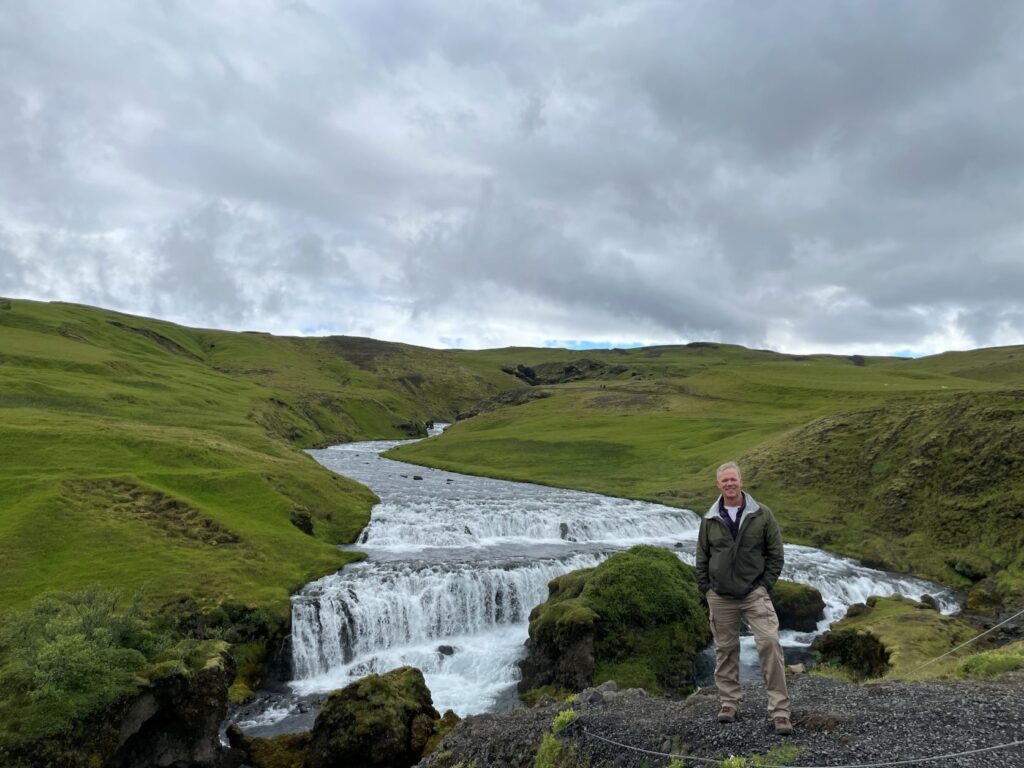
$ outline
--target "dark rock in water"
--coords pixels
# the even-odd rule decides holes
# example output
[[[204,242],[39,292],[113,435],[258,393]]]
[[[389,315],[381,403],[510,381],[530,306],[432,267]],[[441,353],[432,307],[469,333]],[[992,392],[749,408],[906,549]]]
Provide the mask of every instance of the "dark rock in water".
[[[560,538],[566,541],[569,537],[569,527],[567,523],[561,522],[559,526]]]
[[[455,652],[455,648],[450,645],[440,645],[437,649],[438,653],[444,656],[452,656]]]
[[[406,768],[419,761],[427,742],[434,733],[434,723],[441,717],[433,707],[431,696],[420,671],[412,667],[402,667],[381,675],[369,675],[330,695],[316,719],[305,764],[306,768],[335,768],[341,766],[364,766],[368,768]]]
[[[616,554],[595,568],[571,572],[549,582],[549,599],[531,612],[527,656],[520,664],[522,679],[519,684],[520,693],[547,686],[579,692],[593,685],[598,669],[602,680],[616,679],[621,685],[646,688],[654,693],[685,694],[694,688],[694,657],[710,640],[710,629],[697,587],[694,570],[666,549],[643,545]]]
[[[420,475],[413,475],[412,479],[418,481],[422,481],[424,478]]]
[[[812,632],[816,630],[818,621],[824,617],[825,602],[819,590],[811,586],[779,579],[771,592],[771,598],[779,618],[780,628],[804,632]]]

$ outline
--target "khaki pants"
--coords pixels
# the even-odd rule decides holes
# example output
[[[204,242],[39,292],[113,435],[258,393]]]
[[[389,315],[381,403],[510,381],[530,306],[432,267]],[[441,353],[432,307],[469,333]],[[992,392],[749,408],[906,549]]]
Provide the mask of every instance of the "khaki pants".
[[[769,717],[790,716],[790,702],[787,690],[783,654],[778,636],[779,624],[775,610],[767,591],[760,586],[743,599],[721,597],[710,589],[706,595],[710,610],[710,620],[716,651],[715,680],[721,704],[738,708],[743,696],[739,680],[740,642],[740,619],[745,617],[754,635],[762,673],[767,690]]]

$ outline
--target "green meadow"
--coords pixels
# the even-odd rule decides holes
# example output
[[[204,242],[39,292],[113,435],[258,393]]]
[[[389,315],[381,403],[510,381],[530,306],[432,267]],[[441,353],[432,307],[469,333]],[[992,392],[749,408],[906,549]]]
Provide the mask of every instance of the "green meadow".
[[[560,369],[576,380],[532,386],[547,395],[491,410],[453,426],[442,438],[390,451],[392,458],[451,470],[588,490],[704,510],[715,497],[714,472],[719,463],[735,458],[743,467],[747,490],[776,510],[788,541],[826,548],[889,569],[910,572],[970,590],[970,606],[988,612],[1021,605],[1024,593],[1024,347],[989,349],[917,359],[785,355],[725,345],[700,345],[590,352],[513,349],[480,353],[501,367],[525,367],[539,375]]]
[[[240,670],[233,695],[242,699],[257,682],[275,633],[286,628],[291,592],[355,558],[335,546],[355,540],[376,500],[366,488],[321,468],[302,449],[345,441],[422,435],[425,421],[458,421],[442,438],[397,448],[395,458],[448,469],[639,498],[700,510],[714,498],[714,468],[729,458],[742,462],[748,490],[775,509],[787,538],[969,589],[969,606],[995,614],[1024,603],[1024,348],[988,349],[919,359],[799,356],[713,344],[579,352],[520,348],[479,351],[439,351],[352,337],[292,338],[191,328],[79,305],[1,299],[0,304],[0,676],[0,745],[66,733],[69,721],[102,708],[175,659],[192,658],[197,643],[231,642]],[[117,667],[120,682],[97,684],[103,670]]]
[[[223,623],[256,623],[247,634],[234,632],[243,645],[243,672],[255,683],[269,633],[282,630],[289,615],[289,595],[308,581],[338,569],[355,557],[335,545],[355,540],[377,498],[367,489],[320,467],[301,449],[346,440],[422,435],[427,419],[453,419],[459,410],[496,391],[510,376],[461,355],[355,338],[297,339],[196,329],[77,305],[6,300],[0,301],[0,597],[0,627],[36,626],[36,630],[0,632],[0,672],[9,695],[0,698],[0,737],[45,735],[51,728],[31,707],[40,695],[31,644],[59,652],[64,640],[43,624],[24,623],[43,599],[102,605],[106,629],[95,637],[116,635],[123,622],[116,597],[147,625],[168,627],[161,642],[147,642],[145,657],[151,661],[188,635],[232,634]],[[73,680],[110,649],[98,638],[94,659],[59,674],[69,682],[56,698],[90,697],[73,689]],[[200,630],[179,631],[174,624],[189,611]],[[31,660],[18,671],[7,662],[16,657]],[[89,639],[96,633],[75,629],[70,636]]]

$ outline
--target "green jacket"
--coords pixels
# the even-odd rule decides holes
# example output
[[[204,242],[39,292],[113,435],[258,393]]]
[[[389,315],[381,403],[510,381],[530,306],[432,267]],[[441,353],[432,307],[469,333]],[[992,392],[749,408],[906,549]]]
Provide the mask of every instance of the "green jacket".
[[[734,539],[727,525],[719,516],[719,499],[701,520],[698,536],[696,554],[696,570],[700,590],[705,593],[711,588],[722,597],[743,598],[760,585],[770,591],[779,577],[784,564],[783,542],[778,524],[769,508],[759,504],[749,494],[745,494],[746,503],[737,537]]]

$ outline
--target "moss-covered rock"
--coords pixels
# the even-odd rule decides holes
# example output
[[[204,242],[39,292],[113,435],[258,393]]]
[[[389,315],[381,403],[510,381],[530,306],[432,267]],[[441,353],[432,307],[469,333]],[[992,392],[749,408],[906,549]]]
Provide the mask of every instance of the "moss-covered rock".
[[[101,765],[107,768],[137,768],[154,765],[215,766],[220,758],[218,731],[227,709],[227,689],[234,675],[233,663],[227,643],[220,641],[184,641],[167,651],[137,679],[137,690],[118,698],[107,706],[75,721],[61,733],[0,747],[0,764],[14,768],[94,768]]]
[[[771,598],[779,618],[780,628],[804,632],[812,632],[816,630],[818,621],[823,618],[825,603],[819,590],[811,586],[784,580],[778,580],[771,592]]]
[[[827,665],[840,668],[856,681],[883,676],[889,671],[889,653],[876,636],[869,631],[850,628],[836,628],[817,638],[812,646],[821,662]]]
[[[310,732],[283,734],[270,738],[252,737],[245,735],[235,723],[227,728],[227,737],[233,751],[239,753],[237,763],[248,765],[252,768],[304,768],[311,736]]]
[[[684,694],[694,688],[693,660],[697,652],[710,641],[710,629],[692,567],[683,564],[672,552],[645,544],[615,555],[597,567],[571,572],[549,582],[549,599],[531,612],[527,658],[520,664],[523,675],[519,688],[522,694],[543,685],[578,691],[612,678],[625,687],[642,687],[653,693]]]
[[[866,606],[858,605],[815,642],[813,647],[823,663],[840,667],[856,679],[883,677],[893,679],[909,677],[915,679],[946,674],[956,665],[956,657],[950,657],[921,669],[921,665],[938,657],[978,634],[974,628],[962,620],[941,614],[914,600],[896,595],[891,597],[870,597]]]
[[[406,768],[418,762],[440,716],[433,706],[431,696],[420,671],[412,667],[402,667],[381,675],[369,675],[330,695],[316,719],[306,761],[306,768],[347,768],[352,765],[379,768]]]

